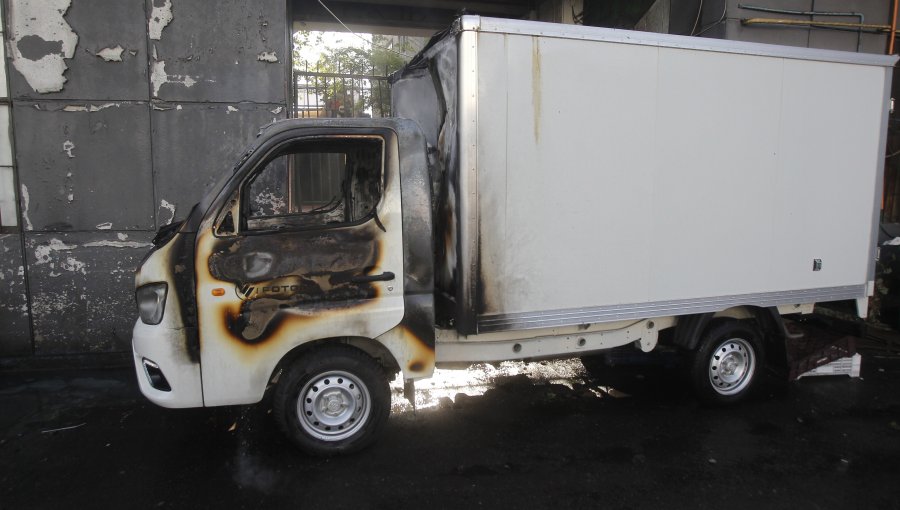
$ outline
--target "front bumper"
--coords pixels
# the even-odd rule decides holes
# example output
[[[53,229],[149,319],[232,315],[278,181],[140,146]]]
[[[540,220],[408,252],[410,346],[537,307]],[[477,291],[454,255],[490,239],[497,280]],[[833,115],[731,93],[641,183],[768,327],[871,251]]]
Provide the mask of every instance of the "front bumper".
[[[202,407],[203,403],[200,364],[190,359],[187,350],[184,330],[168,328],[160,325],[146,325],[139,318],[134,327],[132,340],[134,360],[137,378],[141,391],[149,400],[162,407],[173,408]]]

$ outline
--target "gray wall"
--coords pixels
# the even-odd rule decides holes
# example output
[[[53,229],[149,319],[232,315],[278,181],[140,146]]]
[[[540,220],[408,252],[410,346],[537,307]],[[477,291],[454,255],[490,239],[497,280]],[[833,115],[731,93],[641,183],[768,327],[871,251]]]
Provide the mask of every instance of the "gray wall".
[[[19,227],[0,233],[0,357],[128,351],[134,319],[133,273],[157,228],[183,216],[222,172],[227,172],[261,126],[285,115],[287,78],[286,1],[219,0],[213,3],[195,0],[7,0],[3,6],[7,47],[6,63],[12,106],[12,126],[20,208]]]
[[[697,31],[704,27],[709,28],[702,36],[717,38],[774,44],[882,54],[886,52],[887,35],[817,28],[775,26],[767,25],[742,25],[741,20],[751,18],[772,18],[802,20],[809,21],[812,17],[762,12],[739,8],[739,4],[799,11],[862,12],[866,24],[889,24],[891,0],[703,0],[703,8]],[[662,2],[670,2],[668,32],[675,34],[689,34],[697,19],[698,0],[658,0]],[[858,23],[860,19],[853,17],[814,16],[815,21]],[[716,25],[726,7],[725,19]]]
[[[6,63],[10,91],[20,212],[18,226],[0,231],[0,357],[128,351],[135,313],[131,275],[158,227],[184,216],[218,175],[227,170],[261,125],[286,115],[287,75],[286,0],[218,0],[4,0]],[[855,51],[857,34],[814,29],[741,26],[741,17],[793,17],[739,10],[737,0],[705,0],[700,28],[716,22],[727,4],[727,17],[703,36]],[[864,11],[867,23],[887,23],[889,0],[816,0],[816,10]],[[670,33],[683,33],[693,26],[699,0],[659,0],[670,3],[663,20],[654,17],[654,25],[667,24]],[[812,0],[740,1],[803,11],[813,8]],[[882,54],[887,36],[863,34],[860,50]]]

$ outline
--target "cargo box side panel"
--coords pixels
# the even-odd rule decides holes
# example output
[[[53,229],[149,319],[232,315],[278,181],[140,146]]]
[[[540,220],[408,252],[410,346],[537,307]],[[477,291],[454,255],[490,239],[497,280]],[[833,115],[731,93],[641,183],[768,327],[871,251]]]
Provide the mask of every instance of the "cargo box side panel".
[[[654,264],[647,269],[651,277],[650,302],[779,291],[784,283],[773,279],[772,265],[787,256],[775,243],[773,229],[788,218],[777,218],[774,207],[779,184],[778,176],[780,117],[784,60],[779,58],[660,48],[660,69],[658,95],[658,136],[652,150],[656,153],[653,190],[654,220],[647,232],[654,240]]]
[[[589,304],[645,302],[648,298],[648,268],[653,262],[653,240],[648,236],[652,222],[652,172],[655,160],[651,149],[655,135],[657,51],[655,47],[584,42],[576,40],[482,33],[479,38],[478,139],[478,178],[481,314],[517,313],[582,307]]]
[[[654,203],[668,214],[657,215],[654,236],[667,251],[653,267],[653,300],[671,300],[865,285],[869,259],[873,190],[878,167],[883,68],[857,65],[661,48],[659,132],[671,135],[660,139]],[[816,259],[822,262],[821,270],[813,271]],[[693,189],[681,189],[687,182]]]
[[[884,115],[885,68],[878,66],[624,43],[480,32],[478,37],[477,148],[477,233],[474,265],[479,331],[540,327],[709,311],[745,304],[764,306],[864,297],[871,255],[872,218]]]
[[[788,288],[809,288],[861,284],[869,280],[868,263],[873,261],[872,212],[879,204],[873,192],[880,174],[876,171],[883,161],[884,149],[879,147],[884,120],[882,116],[889,106],[884,89],[886,68],[822,62],[785,61],[778,181],[774,187],[777,194],[775,214],[781,221],[775,226],[776,244],[780,248],[773,267],[773,280]],[[821,271],[812,271],[814,259],[821,260]]]

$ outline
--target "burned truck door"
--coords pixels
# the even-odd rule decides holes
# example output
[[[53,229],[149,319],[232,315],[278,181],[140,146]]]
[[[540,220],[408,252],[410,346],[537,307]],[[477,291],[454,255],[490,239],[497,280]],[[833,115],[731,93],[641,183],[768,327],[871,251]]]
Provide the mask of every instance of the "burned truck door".
[[[264,154],[251,159],[233,178],[222,206],[210,211],[198,238],[196,255],[198,312],[205,405],[221,405],[258,400],[276,364],[291,349],[306,342],[343,337],[375,338],[399,324],[404,314],[402,221],[396,135],[387,129],[374,134],[288,136],[259,150]]]

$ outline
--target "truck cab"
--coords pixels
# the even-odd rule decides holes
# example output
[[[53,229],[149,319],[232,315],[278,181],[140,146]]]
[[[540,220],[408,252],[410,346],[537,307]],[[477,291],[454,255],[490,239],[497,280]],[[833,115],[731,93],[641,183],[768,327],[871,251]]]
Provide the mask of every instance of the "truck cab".
[[[328,360],[328,375],[306,390],[313,405],[307,412],[290,413],[299,428],[337,448],[357,445],[359,441],[341,442],[341,438],[354,436],[356,427],[374,421],[361,419],[386,407],[372,400],[388,399],[386,376],[401,373],[406,380],[430,376],[434,366],[434,332],[431,201],[424,139],[414,122],[394,119],[280,121],[265,127],[231,173],[206,195],[185,221],[162,230],[137,272],[136,283],[140,316],[133,333],[134,359],[142,392],[153,402],[170,408],[258,403],[270,381],[298,359]],[[296,393],[309,381],[305,379],[294,383]]]

